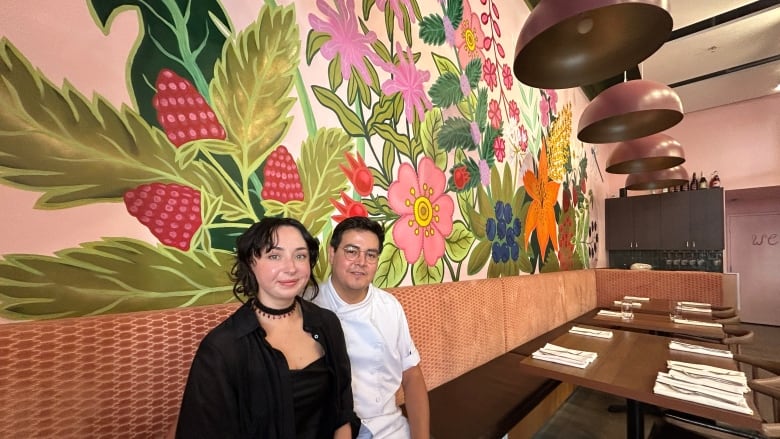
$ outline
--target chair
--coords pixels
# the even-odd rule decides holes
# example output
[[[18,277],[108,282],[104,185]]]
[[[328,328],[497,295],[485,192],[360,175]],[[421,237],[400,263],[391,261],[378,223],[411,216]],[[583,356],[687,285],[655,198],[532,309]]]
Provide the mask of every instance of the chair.
[[[757,408],[758,406],[755,394],[759,393],[769,396],[772,401],[772,413],[767,416],[763,416],[764,422],[761,427],[762,437],[754,432],[737,429],[726,425],[718,424],[711,420],[676,412],[671,410],[664,413],[664,423],[654,427],[650,437],[657,438],[671,439],[675,437],[697,439],[701,438],[712,439],[761,438],[780,438],[780,385],[780,361],[766,359],[748,355],[737,354],[733,357],[737,362],[749,364],[753,367],[753,377],[757,376],[760,369],[776,375],[764,378],[755,378],[748,381],[749,386],[753,391]]]
[[[729,318],[737,316],[736,310],[732,307],[711,307],[711,314],[714,319],[722,319]]]
[[[723,330],[726,335],[721,341],[721,343],[727,345],[732,352],[736,354],[741,354],[741,345],[744,344],[754,343],[755,335],[752,330],[730,326],[724,326]]]

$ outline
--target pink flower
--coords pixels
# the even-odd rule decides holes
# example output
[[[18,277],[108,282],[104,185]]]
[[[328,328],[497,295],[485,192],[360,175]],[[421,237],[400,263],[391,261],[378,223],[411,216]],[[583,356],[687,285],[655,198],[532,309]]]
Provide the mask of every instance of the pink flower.
[[[495,128],[500,127],[502,122],[502,116],[500,106],[496,99],[492,99],[489,104],[488,113],[489,119],[490,117],[491,125]]]
[[[400,56],[399,65],[388,68],[388,72],[392,75],[390,79],[383,83],[381,89],[384,94],[388,96],[400,91],[405,103],[405,113],[408,122],[414,123],[414,115],[413,110],[415,110],[420,121],[424,120],[424,112],[432,107],[432,103],[427,97],[425,84],[430,78],[430,73],[426,71],[417,70],[411,48],[407,48],[406,52],[402,52],[400,43],[396,43],[397,51]]]
[[[488,164],[486,160],[480,160],[478,164],[478,168],[480,173],[480,181],[483,186],[489,186],[491,178],[490,173],[490,169]]]
[[[511,69],[509,65],[505,63],[502,69],[502,75],[504,84],[507,89],[507,90],[511,89],[513,82],[513,78]]]
[[[475,58],[481,58],[484,62],[484,55],[482,52],[485,36],[481,28],[479,17],[471,11],[470,5],[468,0],[463,0],[463,18],[456,32],[456,45],[458,49],[458,55],[461,66],[465,68],[470,61]]]
[[[461,91],[464,96],[468,96],[471,92],[471,87],[468,79],[466,75],[462,74],[460,77],[460,85]]]
[[[476,122],[471,122],[470,125],[470,131],[473,142],[478,146],[481,144],[481,134],[478,123]]]
[[[540,110],[541,122],[543,127],[547,128],[550,122],[550,109],[549,102],[543,95],[541,100],[540,98]]]
[[[527,151],[528,145],[528,136],[527,131],[524,125],[522,125],[519,130],[519,140],[518,144],[522,152],[523,152]]]
[[[377,0],[376,3],[378,9],[384,12],[386,8],[388,3],[389,3],[392,10],[396,18],[397,23],[400,29],[404,27],[403,21],[404,13],[401,9],[401,5],[402,3],[405,7],[411,22],[414,23],[416,20],[412,7],[409,0]]]
[[[494,64],[488,57],[485,61],[483,68],[483,78],[487,84],[491,91],[492,91],[497,84],[496,64]]]
[[[504,161],[505,155],[505,142],[503,138],[499,136],[495,138],[493,145],[494,154],[499,163]]]
[[[519,120],[520,112],[517,102],[513,100],[511,100],[509,104],[509,113],[510,117]]]
[[[414,263],[419,259],[422,251],[426,263],[432,267],[445,253],[445,238],[452,232],[454,205],[452,199],[444,193],[446,178],[444,174],[429,157],[424,157],[419,161],[417,174],[410,164],[404,163],[399,167],[398,178],[388,187],[388,201],[391,208],[401,216],[395,223],[392,232],[395,243],[403,250],[407,262]]]
[[[557,99],[558,101],[557,91],[554,89],[545,89],[544,91],[545,93],[548,97],[550,103],[549,104],[550,108],[553,113],[557,113]]]
[[[358,23],[355,13],[354,0],[340,0],[336,0],[336,5],[338,12],[330,7],[325,0],[317,0],[317,6],[326,18],[327,22],[313,14],[309,14],[309,21],[312,28],[316,31],[330,34],[330,39],[321,46],[320,51],[325,59],[330,60],[339,55],[342,76],[347,81],[351,76],[353,66],[367,84],[372,84],[372,80],[366,66],[366,60],[376,65],[384,66],[385,64],[382,60],[371,48],[371,44],[377,40],[377,35],[372,31],[362,35],[358,28]]]

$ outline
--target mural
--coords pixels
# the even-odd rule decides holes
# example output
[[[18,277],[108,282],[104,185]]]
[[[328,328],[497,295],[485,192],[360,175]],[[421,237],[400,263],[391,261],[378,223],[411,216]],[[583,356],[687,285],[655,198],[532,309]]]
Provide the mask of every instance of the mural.
[[[591,220],[593,193],[588,186],[588,159],[583,146],[572,144],[572,102],[559,102],[558,91],[528,88],[514,79],[504,42],[514,38],[502,37],[501,2],[495,0],[427,2],[424,13],[416,0],[329,0],[283,5],[267,0],[252,23],[236,31],[221,1],[88,0],[95,22],[106,34],[118,14],[136,12],[143,28],[128,58],[127,84],[134,105],[117,107],[98,94],[89,100],[66,81],[60,88],[52,83],[4,36],[0,46],[0,183],[39,193],[37,209],[66,209],[93,203],[118,202],[156,237],[157,243],[122,237],[102,238],[48,255],[5,254],[0,261],[0,318],[37,319],[218,303],[232,300],[230,273],[234,238],[260,217],[284,215],[298,218],[325,244],[334,224],[352,215],[370,216],[384,224],[388,232],[375,283],[383,287],[586,268],[594,262],[598,240],[596,222]],[[324,245],[314,274],[323,280],[329,272]],[[306,131],[303,142],[291,144],[290,129]],[[324,65],[319,75],[303,74]],[[311,27],[305,34],[300,25],[304,20]],[[333,126],[318,126],[324,118]]]

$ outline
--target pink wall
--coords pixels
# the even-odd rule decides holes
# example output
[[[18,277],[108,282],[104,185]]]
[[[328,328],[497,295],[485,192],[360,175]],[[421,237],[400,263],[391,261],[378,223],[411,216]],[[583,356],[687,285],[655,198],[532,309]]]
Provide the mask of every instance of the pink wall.
[[[687,114],[679,124],[665,132],[676,139],[684,146],[686,157],[685,167],[689,173],[697,172],[697,176],[703,171],[708,178],[714,170],[718,171],[724,189],[739,189],[780,185],[780,101],[780,92],[769,96]],[[626,176],[609,174],[606,178],[609,196],[616,195],[619,188],[624,186]],[[614,145],[599,145],[599,164],[603,167]]]

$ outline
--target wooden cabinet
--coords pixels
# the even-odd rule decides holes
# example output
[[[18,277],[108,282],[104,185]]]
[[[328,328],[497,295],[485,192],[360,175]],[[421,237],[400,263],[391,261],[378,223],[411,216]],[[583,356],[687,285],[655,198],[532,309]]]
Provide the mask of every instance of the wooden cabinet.
[[[607,250],[661,249],[660,200],[660,195],[650,195],[633,197],[605,199],[606,243]]]
[[[663,233],[661,239],[662,249],[677,250],[724,250],[724,197],[722,188],[711,188],[711,189],[664,194],[661,198],[661,225]]]

